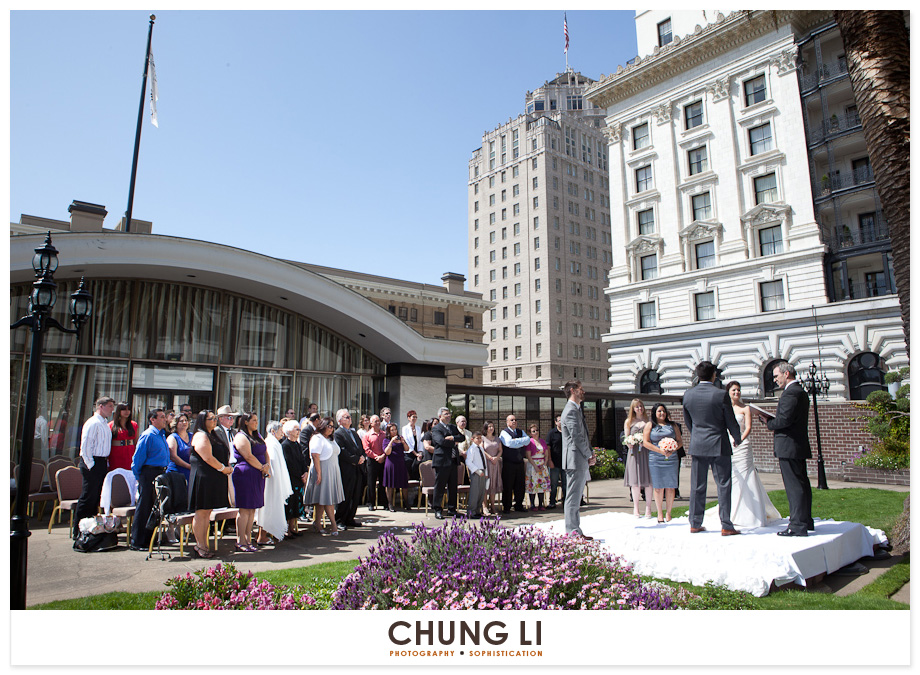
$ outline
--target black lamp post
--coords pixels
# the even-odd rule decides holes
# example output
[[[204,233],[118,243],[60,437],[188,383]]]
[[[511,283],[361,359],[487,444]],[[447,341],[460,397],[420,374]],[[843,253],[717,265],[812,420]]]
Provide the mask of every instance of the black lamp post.
[[[33,441],[44,334],[49,328],[54,327],[66,333],[79,334],[83,325],[92,314],[93,298],[85,288],[85,279],[81,278],[79,287],[70,297],[70,313],[74,329],[65,328],[50,315],[57,298],[57,286],[52,277],[58,266],[57,250],[52,246],[50,230],[43,245],[35,250],[32,263],[37,279],[33,284],[29,302],[29,314],[12,325],[11,330],[25,325],[31,329],[31,343],[25,405],[20,436],[21,445],[15,507],[11,522],[11,609],[25,609],[27,570],[27,541],[30,536],[27,513],[33,454]]]
[[[811,395],[812,399],[818,455],[817,459],[818,469],[818,480],[817,489],[827,490],[828,488],[825,470],[825,465],[822,451],[817,400],[817,396],[819,392],[825,397],[828,393],[830,386],[828,378],[824,375],[820,377],[817,375],[818,369],[813,360],[809,368],[809,374],[804,380],[803,384],[805,388]]]

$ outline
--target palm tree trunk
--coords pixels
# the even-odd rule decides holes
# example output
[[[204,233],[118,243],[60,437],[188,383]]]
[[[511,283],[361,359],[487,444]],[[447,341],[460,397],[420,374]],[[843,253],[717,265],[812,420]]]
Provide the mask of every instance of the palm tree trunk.
[[[857,107],[867,143],[869,159],[874,172],[876,184],[890,232],[894,276],[897,287],[907,348],[909,357],[910,301],[909,259],[910,253],[910,96],[909,38],[903,11],[835,11],[834,15],[842,37]]]

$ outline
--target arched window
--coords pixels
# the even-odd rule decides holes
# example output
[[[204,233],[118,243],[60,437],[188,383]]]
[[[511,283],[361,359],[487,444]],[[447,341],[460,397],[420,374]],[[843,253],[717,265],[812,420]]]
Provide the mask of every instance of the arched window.
[[[644,394],[661,394],[662,390],[659,373],[656,370],[650,369],[643,372],[639,381],[639,393]]]
[[[762,376],[762,386],[764,394],[764,398],[774,398],[779,396],[782,392],[776,384],[773,374],[773,371],[776,366],[784,360],[780,359],[776,359],[769,362],[764,368]]]
[[[878,354],[871,352],[863,352],[853,357],[848,366],[849,397],[853,400],[865,400],[870,392],[885,389],[884,380],[884,373],[885,369],[884,362]]]
[[[714,381],[715,386],[719,388],[724,388],[723,377],[723,370],[717,366]],[[700,381],[694,369],[691,378],[691,387],[696,386]]]

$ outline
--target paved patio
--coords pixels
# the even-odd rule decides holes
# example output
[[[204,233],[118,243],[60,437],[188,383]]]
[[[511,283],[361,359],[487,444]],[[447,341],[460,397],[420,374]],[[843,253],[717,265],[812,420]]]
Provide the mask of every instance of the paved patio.
[[[145,561],[146,552],[129,551],[121,534],[119,549],[102,553],[84,554],[73,551],[66,520],[47,533],[47,515],[41,523],[32,518],[29,526],[33,529],[29,542],[27,605],[117,591],[139,592],[163,590],[165,580],[218,562],[201,560],[186,548],[186,555],[179,558],[178,545],[164,547],[173,556],[167,560],[153,559]],[[427,518],[422,510],[390,512],[359,507],[357,518],[363,525],[331,537],[309,532],[300,537],[247,554],[233,552],[235,540],[232,536],[224,539],[219,546],[219,560],[233,562],[238,568],[255,572],[298,567],[326,561],[352,560],[365,554],[382,532],[394,528],[408,537],[415,522],[435,527],[441,524],[430,510]],[[632,508],[627,489],[620,480],[593,481],[589,484],[590,503],[581,509],[584,515],[609,511],[630,512]],[[845,595],[856,591],[885,571],[896,559],[863,562],[870,570],[869,574],[854,577],[837,574],[828,576],[815,590]],[[502,518],[509,526],[562,519],[561,503],[554,511],[514,513]],[[830,488],[876,488],[902,492],[908,492],[910,487],[851,483],[828,481]],[[767,491],[783,488],[779,474],[760,473]],[[690,468],[683,467],[680,482],[686,496],[690,480]],[[909,587],[905,587],[894,599],[909,603]],[[709,499],[714,500],[716,492],[710,476]],[[675,502],[679,506],[687,506],[687,500]]]

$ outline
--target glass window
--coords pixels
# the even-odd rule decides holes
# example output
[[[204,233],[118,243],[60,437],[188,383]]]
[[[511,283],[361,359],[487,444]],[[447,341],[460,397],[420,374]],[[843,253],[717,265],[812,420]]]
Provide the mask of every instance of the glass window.
[[[710,192],[707,192],[702,194],[693,196],[691,199],[693,214],[693,219],[696,221],[708,219],[712,217],[711,202]]]
[[[782,239],[781,226],[777,225],[772,227],[760,229],[758,233],[760,246],[760,255],[763,256],[778,254],[783,252],[783,244]]]
[[[646,147],[650,145],[650,138],[649,123],[643,123],[633,128],[633,150]]]
[[[763,370],[762,384],[765,398],[771,398],[777,397],[783,392],[777,385],[773,376],[773,369],[783,360],[779,359],[776,359],[769,362]]]
[[[715,256],[714,241],[709,241],[696,244],[695,247],[696,269],[700,269],[714,267],[716,263]]]
[[[224,362],[242,366],[285,368],[294,368],[294,348],[299,341],[297,333],[297,322],[291,314],[254,300],[228,294],[228,307],[221,333],[223,344],[222,358]]]
[[[659,373],[655,370],[646,370],[640,378],[639,385],[639,393],[646,394],[661,394],[662,390]]]
[[[658,46],[662,47],[672,42],[673,37],[672,36],[671,20],[669,18],[657,24],[658,34]]]
[[[639,303],[638,307],[639,321],[639,328],[651,328],[656,327],[656,314],[655,301]]]
[[[857,400],[865,400],[869,393],[878,390],[885,390],[884,379],[884,363],[878,354],[871,352],[863,352],[852,359],[848,367],[848,378],[850,399]]]
[[[708,170],[708,157],[706,145],[705,146],[688,151],[689,171],[689,175],[694,175]]]
[[[749,130],[749,134],[750,154],[753,156],[773,149],[772,127],[770,122],[754,127]]]
[[[652,185],[652,171],[650,165],[635,170],[636,184],[636,192],[642,192],[651,189]]]
[[[655,254],[640,257],[641,279],[644,280],[649,280],[658,278],[657,259],[657,255]]]
[[[775,172],[754,179],[755,199],[755,204],[768,203],[772,203],[778,201],[778,195]]]
[[[689,130],[703,124],[703,106],[701,101],[696,101],[684,107],[685,119],[685,129]]]
[[[715,307],[714,292],[696,293],[695,298],[696,320],[699,321],[715,319]]]
[[[761,309],[765,312],[785,309],[784,293],[781,279],[779,280],[760,283]]]
[[[760,75],[744,82],[745,106],[751,106],[762,101],[766,100],[766,96],[765,75]]]
[[[446,321],[445,312],[436,310],[434,313],[434,325],[445,325]]]
[[[646,235],[653,234],[655,229],[654,214],[654,209],[647,209],[637,213],[638,231],[639,235]]]

